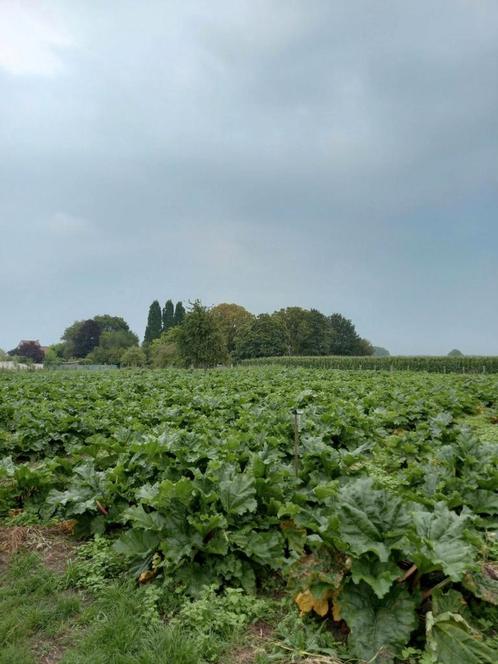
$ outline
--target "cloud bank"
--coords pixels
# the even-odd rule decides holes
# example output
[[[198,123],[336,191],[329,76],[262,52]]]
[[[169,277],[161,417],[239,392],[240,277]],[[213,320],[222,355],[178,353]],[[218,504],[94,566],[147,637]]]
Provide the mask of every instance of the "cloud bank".
[[[0,211],[0,281],[4,303],[0,336],[0,347],[13,347],[21,337],[55,341],[72,320],[105,312],[123,315],[141,335],[149,303],[153,298],[201,299],[207,304],[234,300],[256,313],[294,304],[347,315],[354,320],[361,334],[396,353],[445,353],[455,346],[468,353],[498,353],[498,310],[494,305],[498,283],[498,39],[498,7],[494,1],[441,0],[435,3],[297,1],[133,2],[75,2],[7,3],[0,5]]]

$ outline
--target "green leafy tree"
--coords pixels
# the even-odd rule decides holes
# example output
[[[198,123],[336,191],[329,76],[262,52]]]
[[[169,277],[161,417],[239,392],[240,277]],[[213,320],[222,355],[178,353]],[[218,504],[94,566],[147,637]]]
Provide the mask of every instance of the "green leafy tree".
[[[364,338],[360,338],[359,342],[357,344],[356,355],[361,356],[369,356],[373,355],[373,347],[369,340]]]
[[[122,356],[128,348],[138,345],[138,338],[134,333],[129,330],[125,330],[121,329],[116,331],[106,331],[101,334],[99,344],[89,355],[89,360],[98,364],[120,364]]]
[[[289,308],[279,310],[274,315],[281,319],[287,331],[289,343],[287,354],[292,355],[325,355],[329,353],[331,334],[330,326],[326,316],[315,309],[307,310],[300,307],[287,307]]]
[[[144,345],[147,346],[155,339],[160,337],[162,329],[162,315],[161,308],[158,301],[154,300],[150,306],[148,316],[147,324],[144,337]]]
[[[174,317],[174,325],[177,326],[182,324],[184,320],[186,313],[185,309],[181,301],[177,301],[175,308]]]
[[[62,359],[57,353],[56,349],[52,346],[45,351],[44,358],[44,365],[47,367],[56,366],[62,363]]]
[[[464,357],[464,355],[461,351],[457,349],[453,349],[448,353],[448,357]]]
[[[81,320],[74,322],[64,330],[62,337],[62,341],[63,345],[62,352],[63,357],[67,359],[75,356],[75,339],[85,321]]]
[[[162,331],[163,333],[170,329],[175,324],[174,319],[174,306],[172,300],[170,298],[166,302],[164,307],[162,311]]]
[[[215,366],[227,360],[227,350],[225,340],[219,324],[215,316],[197,300],[186,315],[178,333],[178,347],[179,353],[185,365],[205,368]]]
[[[235,352],[235,346],[237,334],[255,317],[243,307],[236,304],[222,303],[212,308],[211,312],[215,317],[219,324],[225,339],[229,354]]]
[[[348,356],[363,355],[371,355],[373,352],[373,347],[359,336],[356,331],[355,327],[351,320],[347,319],[339,313],[330,315],[329,319],[331,330],[331,342],[329,352],[333,355],[344,355]]]
[[[284,355],[288,353],[289,343],[288,332],[282,320],[278,315],[260,314],[244,327],[236,337],[236,355],[238,359],[243,359],[257,357],[267,357]]]
[[[72,340],[73,348],[73,356],[79,358],[84,358],[99,344],[101,332],[101,328],[95,320],[89,319],[82,322],[82,323],[77,329]]]
[[[54,344],[52,344],[49,348],[54,351],[57,356],[60,360],[64,358],[65,348],[66,346],[65,342],[61,341],[61,342]]]
[[[128,367],[141,367],[145,366],[146,362],[146,356],[143,350],[138,346],[132,346],[126,349],[123,353],[121,357],[121,366]]]
[[[81,349],[81,332],[83,325],[89,321],[80,320],[67,327],[62,336],[62,344],[58,344],[53,346],[60,357],[70,358],[73,357],[83,357],[86,355],[80,355]],[[114,316],[107,314],[93,316],[95,317],[91,319],[95,325],[91,326],[97,335],[97,326],[99,331],[98,336],[98,340],[95,346],[91,347],[89,352],[98,345],[100,338],[100,334],[107,332],[129,332],[129,325],[122,317]]]
[[[309,312],[301,307],[290,307],[280,310],[273,315],[280,320],[287,330],[288,346],[285,354],[294,355],[302,355],[305,342],[310,332],[309,321],[308,316]]]
[[[149,360],[153,368],[164,368],[174,366],[181,366],[182,363],[178,348],[178,337],[180,326],[175,326],[162,334],[160,338],[153,341],[150,346],[149,351]]]
[[[316,309],[312,309],[307,312],[307,329],[304,337],[301,342],[300,350],[300,354],[305,355],[327,355],[329,351],[331,339],[331,330],[326,316]]]
[[[103,315],[98,315],[94,316],[93,320],[98,324],[102,332],[112,332],[127,331],[130,329],[128,323],[121,317],[105,314]]]
[[[373,356],[378,357],[388,357],[390,356],[390,352],[386,349],[382,347],[374,346],[373,347]]]

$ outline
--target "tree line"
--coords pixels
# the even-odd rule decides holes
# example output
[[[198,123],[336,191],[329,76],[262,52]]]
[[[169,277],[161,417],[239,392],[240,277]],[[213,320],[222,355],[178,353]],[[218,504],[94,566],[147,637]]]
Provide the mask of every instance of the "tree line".
[[[352,321],[337,313],[327,316],[315,309],[289,307],[267,314],[254,315],[238,304],[223,303],[209,308],[196,301],[186,309],[181,301],[167,299],[163,307],[155,299],[149,307],[144,337],[141,343],[124,318],[107,314],[74,322],[64,330],[60,342],[42,350],[38,342],[29,341],[9,353],[15,356],[21,356],[37,362],[44,361],[47,365],[70,361],[92,364],[114,364],[122,366],[185,366],[204,367],[230,363],[245,359],[270,356],[331,355],[371,355],[374,349],[369,342],[358,335]]]
[[[0,350],[0,360],[12,359],[23,362],[43,362],[48,366],[66,362],[125,366],[178,367],[206,367],[263,357],[324,356],[389,356],[389,350],[373,345],[358,334],[352,321],[337,312],[327,316],[316,309],[306,309],[296,306],[283,308],[273,312],[254,315],[239,304],[222,303],[209,308],[196,301],[185,308],[182,301],[167,299],[163,307],[155,299],[149,307],[144,337],[141,343],[124,318],[107,314],[97,315],[90,319],[76,321],[65,329],[60,342],[47,347],[41,347],[38,341],[25,340],[7,354]],[[458,349],[453,349],[448,356],[464,356]]]
[[[147,321],[143,344],[147,345],[160,337],[162,333],[166,332],[171,328],[182,324],[186,313],[182,301],[178,301],[174,307],[172,300],[168,298],[162,311],[158,300],[154,300],[150,306]]]
[[[309,310],[299,307],[288,307],[269,314],[265,313],[255,316],[238,304],[223,303],[210,308],[204,306],[198,301],[194,302],[179,324],[168,316],[169,325],[165,326],[165,308],[161,311],[159,303],[156,299],[150,306],[143,347],[146,351],[150,365],[159,367],[171,365],[205,367],[258,357],[304,355],[372,355],[374,350],[370,342],[359,336],[352,321],[337,313],[327,316],[314,308]]]

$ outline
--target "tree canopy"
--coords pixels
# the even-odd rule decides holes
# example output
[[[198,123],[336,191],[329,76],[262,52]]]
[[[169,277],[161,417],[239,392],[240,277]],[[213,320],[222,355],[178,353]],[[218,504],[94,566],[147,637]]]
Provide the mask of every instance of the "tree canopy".
[[[124,351],[121,357],[121,366],[128,367],[141,367],[145,366],[146,362],[146,356],[144,352],[140,347],[136,346],[132,346]]]
[[[236,355],[238,359],[269,356],[276,356],[288,354],[289,346],[290,342],[288,332],[280,316],[276,315],[260,314],[246,325],[240,332],[237,337],[236,344]]]
[[[149,361],[153,368],[164,368],[174,366],[181,366],[182,363],[178,348],[178,337],[180,326],[170,327],[168,331],[162,333],[161,337],[152,342],[149,349]]]
[[[233,353],[235,349],[237,335],[243,328],[247,324],[254,318],[253,315],[240,305],[227,303],[222,303],[212,307],[211,312],[215,317],[219,324],[224,337],[228,352]]]
[[[386,349],[382,347],[377,346],[373,346],[373,355],[377,357],[386,357],[390,356],[390,352]]]
[[[104,314],[95,316],[91,319],[76,321],[65,329],[61,344],[54,344],[51,348],[57,357],[72,358],[87,358],[97,363],[119,363],[119,358],[123,350],[138,343],[138,338],[130,329],[128,324],[122,317]]]
[[[128,324],[122,317],[105,314],[103,315],[98,315],[94,316],[93,320],[99,325],[101,332],[117,332],[122,331],[126,332],[130,329]]]
[[[121,360],[124,353],[129,347],[137,346],[139,341],[137,336],[129,330],[122,330],[111,330],[103,332],[100,337],[99,343],[88,356],[91,361],[97,364],[121,364]]]
[[[186,312],[182,302],[180,301],[179,300],[176,304],[175,309],[174,315],[174,319],[173,323],[175,327],[182,324],[186,314]]]
[[[168,299],[166,302],[164,307],[162,311],[162,331],[163,333],[175,325],[174,319],[174,306],[172,300]]]
[[[30,340],[22,341],[15,350],[15,355],[29,360],[35,363],[42,363],[44,358],[44,353],[38,341]]]
[[[178,349],[185,366],[208,368],[227,361],[227,353],[225,340],[218,321],[212,313],[197,300],[186,315],[178,332]]]
[[[331,337],[330,354],[351,356],[362,355],[371,355],[373,351],[373,347],[359,336],[352,321],[338,313],[334,313],[329,318],[331,329]]]
[[[289,308],[279,310],[275,315],[281,320],[286,329],[289,344],[287,354],[292,355],[321,355],[328,354],[330,349],[331,335],[330,325],[326,317],[322,313],[315,309],[307,310],[300,307],[287,307]]]
[[[87,319],[80,324],[77,328],[72,339],[72,354],[74,357],[81,358],[85,357],[99,344],[101,333],[101,329],[98,323],[92,319]]]
[[[147,324],[144,337],[144,345],[147,346],[155,339],[160,337],[162,330],[162,312],[158,300],[154,300],[150,306],[148,315]]]

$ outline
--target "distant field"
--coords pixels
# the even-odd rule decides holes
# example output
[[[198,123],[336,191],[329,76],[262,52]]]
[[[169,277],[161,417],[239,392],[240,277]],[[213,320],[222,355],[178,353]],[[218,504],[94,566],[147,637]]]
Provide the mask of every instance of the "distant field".
[[[111,621],[114,597],[135,607],[126,619],[134,621],[134,612],[155,630],[153,639],[138,625],[121,627],[123,636],[106,642],[108,661],[152,662],[167,640],[171,662],[289,663],[388,662],[457,664],[498,662],[498,541],[498,377],[494,375],[393,372],[332,371],[270,366],[204,371],[181,370],[4,374],[0,375],[0,515],[5,529],[61,523],[89,542],[65,578],[71,588],[84,586]],[[18,624],[23,624],[18,572],[12,572],[5,582],[4,644],[15,659],[21,639],[5,617],[15,610]],[[119,659],[113,649],[130,629],[137,629],[139,647],[156,649],[149,659]],[[68,656],[67,662],[94,661],[101,636],[89,631],[85,654]],[[83,608],[71,599],[71,625],[87,634],[78,617]],[[50,577],[49,595],[66,607],[59,582]],[[39,577],[28,572],[35,563],[20,561],[28,585]],[[175,640],[187,653],[184,659],[173,659]],[[342,362],[379,362],[377,358],[342,358]],[[126,593],[108,589],[131,580]],[[339,358],[305,358],[304,362],[333,362]],[[380,358],[386,368],[403,358]],[[434,362],[436,358],[405,358],[409,361]],[[304,358],[284,358],[279,361],[297,363]],[[21,648],[31,649],[27,635]]]
[[[275,357],[249,359],[241,361],[241,365],[258,366],[271,364],[280,366],[331,369],[358,370],[395,370],[424,371],[442,373],[498,373],[498,356],[478,356],[458,357],[436,356],[403,356],[381,357],[364,356],[360,357],[334,356],[281,356]]]

